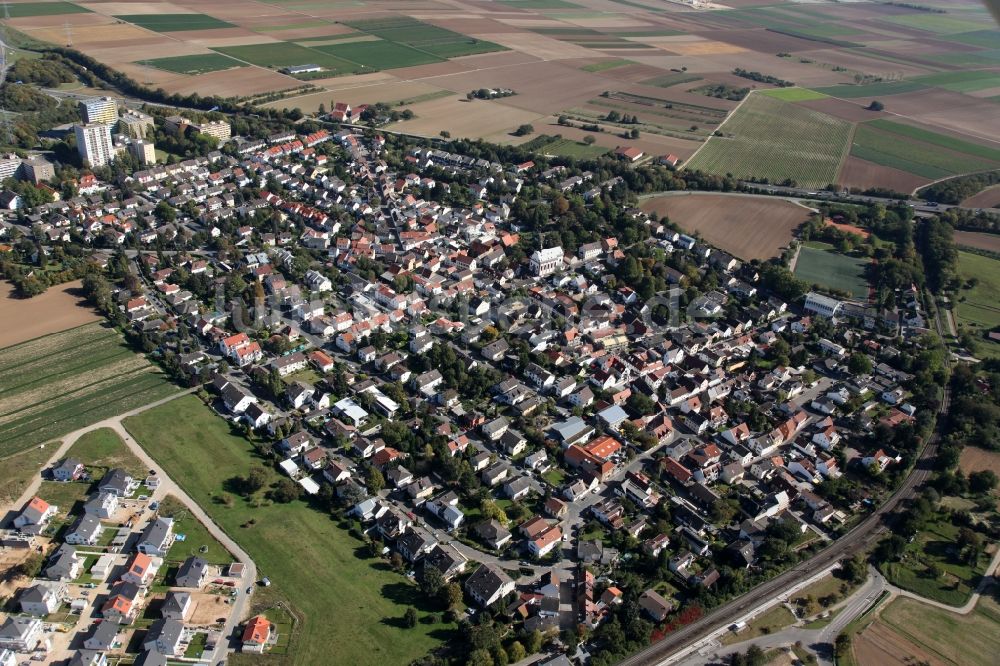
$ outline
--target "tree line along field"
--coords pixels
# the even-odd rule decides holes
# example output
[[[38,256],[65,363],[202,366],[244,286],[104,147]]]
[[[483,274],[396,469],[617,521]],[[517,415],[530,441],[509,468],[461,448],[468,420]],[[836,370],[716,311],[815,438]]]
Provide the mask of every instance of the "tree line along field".
[[[953,137],[892,121],[879,119],[859,124],[855,130],[850,155],[879,165],[894,168],[928,178],[937,179],[957,174],[989,170],[1000,166],[1000,150],[967,142]]]
[[[419,622],[412,628],[403,628],[398,621],[408,606],[415,606],[424,615],[420,591],[411,581],[391,571],[381,559],[368,557],[366,546],[335,523],[328,512],[315,509],[301,500],[283,504],[264,499],[262,490],[249,499],[228,493],[233,479],[245,476],[253,464],[264,467],[268,486],[280,479],[268,461],[260,459],[249,441],[231,433],[227,422],[193,396],[185,396],[123,421],[127,430],[209,515],[250,554],[262,575],[271,578],[278,593],[292,600],[303,618],[294,641],[293,663],[348,665],[408,663],[438,646],[454,630],[454,625]]]
[[[126,346],[116,331],[95,323],[38,338],[0,350],[0,456],[4,456],[53,439],[87,425],[160,399],[178,391],[161,372]]]
[[[724,175],[730,173],[739,178],[766,178],[774,182],[791,179],[806,187],[822,186],[835,181],[841,165],[846,156],[852,126],[850,122],[764,95],[752,93],[720,127],[718,131],[726,136],[712,136],[687,164],[688,168]]]

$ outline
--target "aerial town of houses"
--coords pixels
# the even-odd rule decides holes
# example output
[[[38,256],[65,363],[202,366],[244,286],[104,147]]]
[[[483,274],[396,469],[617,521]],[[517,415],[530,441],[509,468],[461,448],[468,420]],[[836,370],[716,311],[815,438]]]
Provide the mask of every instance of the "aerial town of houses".
[[[725,567],[752,567],[773,523],[792,525],[802,541],[834,539],[853,513],[822,498],[814,486],[851,466],[883,470],[898,461],[896,452],[857,444],[879,423],[895,426],[915,417],[905,388],[910,378],[892,364],[925,325],[916,292],[902,296],[907,305],[889,314],[816,293],[789,304],[761,290],[755,268],[629,208],[664,254],[679,254],[718,276],[718,287],[689,301],[685,318],[660,326],[635,290],[609,278],[629,252],[611,235],[569,251],[556,244],[514,253],[524,232],[510,210],[527,183],[591,202],[618,184],[575,169],[499,163],[413,144],[391,158],[382,135],[350,129],[278,134],[268,140],[231,137],[226,122],[197,125],[173,115],[164,122],[176,131],[210,132],[232,149],[132,173],[126,193],[92,175],[82,175],[75,198],[48,203],[3,223],[3,234],[17,226],[45,244],[78,238],[98,248],[93,259],[104,265],[124,247],[139,289],[116,289],[122,318],[161,350],[172,350],[184,375],[208,384],[220,415],[273,440],[279,469],[311,496],[330,486],[356,519],[417,572],[433,567],[448,581],[459,580],[473,610],[502,602],[508,621],[541,631],[600,625],[623,596],[612,575],[623,560],[646,558],[666,561],[678,591],[713,587]],[[164,581],[164,561],[177,535],[171,520],[157,515],[156,475],[143,479],[113,468],[55,544],[37,580],[17,593],[17,607],[0,626],[0,665],[53,650],[72,638],[49,630],[46,619],[66,606],[81,617],[71,630],[84,636],[70,663],[94,665],[123,650],[137,620],[149,627],[134,664],[164,664],[183,654],[198,633],[206,635],[208,655],[235,621],[242,650],[263,652],[274,640],[274,628],[264,617],[191,619],[198,599],[245,594],[241,566],[217,567],[191,555]],[[80,152],[95,167],[114,158],[111,129],[154,120],[135,110],[106,119],[95,101],[76,130]],[[57,510],[44,497],[34,497],[2,536],[4,548],[36,549]],[[261,296],[243,321],[214,289],[238,277]],[[653,621],[663,621],[678,605],[671,593],[643,590],[638,603]],[[411,432],[429,428],[450,463],[401,441],[396,422]],[[67,459],[48,473],[67,484],[87,473],[87,461]],[[787,364],[756,365],[779,340],[794,340]],[[156,252],[157,242],[182,242],[196,234],[207,243],[178,253]],[[19,160],[13,171],[44,182],[46,170],[37,160]],[[847,372],[848,357],[861,352],[873,360],[869,375]],[[153,621],[145,611],[154,579],[165,596]],[[468,190],[470,206],[442,203],[458,187]],[[145,155],[141,130],[121,145]],[[685,288],[686,274],[669,268],[672,291]],[[737,501],[736,514],[719,519],[719,503]],[[469,377],[489,382],[480,393],[460,383]],[[162,201],[178,212],[174,220],[156,214]]]

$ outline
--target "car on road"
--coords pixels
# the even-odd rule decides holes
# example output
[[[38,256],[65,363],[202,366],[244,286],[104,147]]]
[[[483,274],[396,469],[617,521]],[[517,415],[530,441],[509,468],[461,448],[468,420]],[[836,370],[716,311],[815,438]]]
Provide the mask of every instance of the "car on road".
[[[246,594],[250,594],[252,591],[252,586],[246,588]]]

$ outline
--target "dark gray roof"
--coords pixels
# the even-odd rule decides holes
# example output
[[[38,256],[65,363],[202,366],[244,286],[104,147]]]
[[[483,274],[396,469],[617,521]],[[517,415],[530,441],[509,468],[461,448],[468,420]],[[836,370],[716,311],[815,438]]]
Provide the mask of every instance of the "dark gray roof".
[[[469,578],[466,582],[466,588],[480,597],[484,599],[490,598],[504,585],[513,581],[501,568],[488,564],[482,564]]]
[[[145,638],[144,645],[149,646],[150,643],[155,641],[165,646],[172,646],[177,644],[183,631],[183,625],[178,620],[172,619],[160,619],[153,622],[148,631]]]
[[[190,598],[190,593],[183,591],[171,591],[167,593],[160,610],[162,616],[175,615],[181,615],[189,602]]]
[[[154,520],[143,530],[139,540],[139,544],[150,544],[158,548],[162,547],[172,529],[172,519],[162,517],[158,517]]]
[[[91,649],[99,650],[108,649],[112,646],[121,626],[113,622],[103,622],[94,626],[92,633],[86,638],[86,642]]]
[[[198,587],[205,574],[209,564],[204,559],[192,556],[185,560],[180,566],[176,575],[175,581],[177,586],[182,587]]]
[[[124,495],[128,489],[128,484],[132,477],[124,470],[120,468],[114,468],[107,472],[100,482],[98,488],[100,492],[113,491],[120,495]]]

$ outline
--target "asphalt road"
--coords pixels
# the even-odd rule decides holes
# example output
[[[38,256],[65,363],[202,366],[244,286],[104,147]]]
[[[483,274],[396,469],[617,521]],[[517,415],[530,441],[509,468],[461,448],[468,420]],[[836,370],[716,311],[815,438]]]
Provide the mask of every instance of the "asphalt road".
[[[803,578],[808,577],[842,559],[863,551],[880,539],[887,530],[882,518],[894,511],[901,503],[914,495],[916,489],[930,477],[938,438],[936,433],[926,445],[911,472],[893,495],[867,518],[845,535],[805,562],[759,585],[747,593],[712,611],[700,619],[668,635],[660,641],[620,662],[623,666],[650,666],[662,663],[678,651],[703,638],[721,626],[733,623],[748,611],[768,600],[781,596],[784,591]],[[946,388],[939,414],[946,413],[950,398]]]

